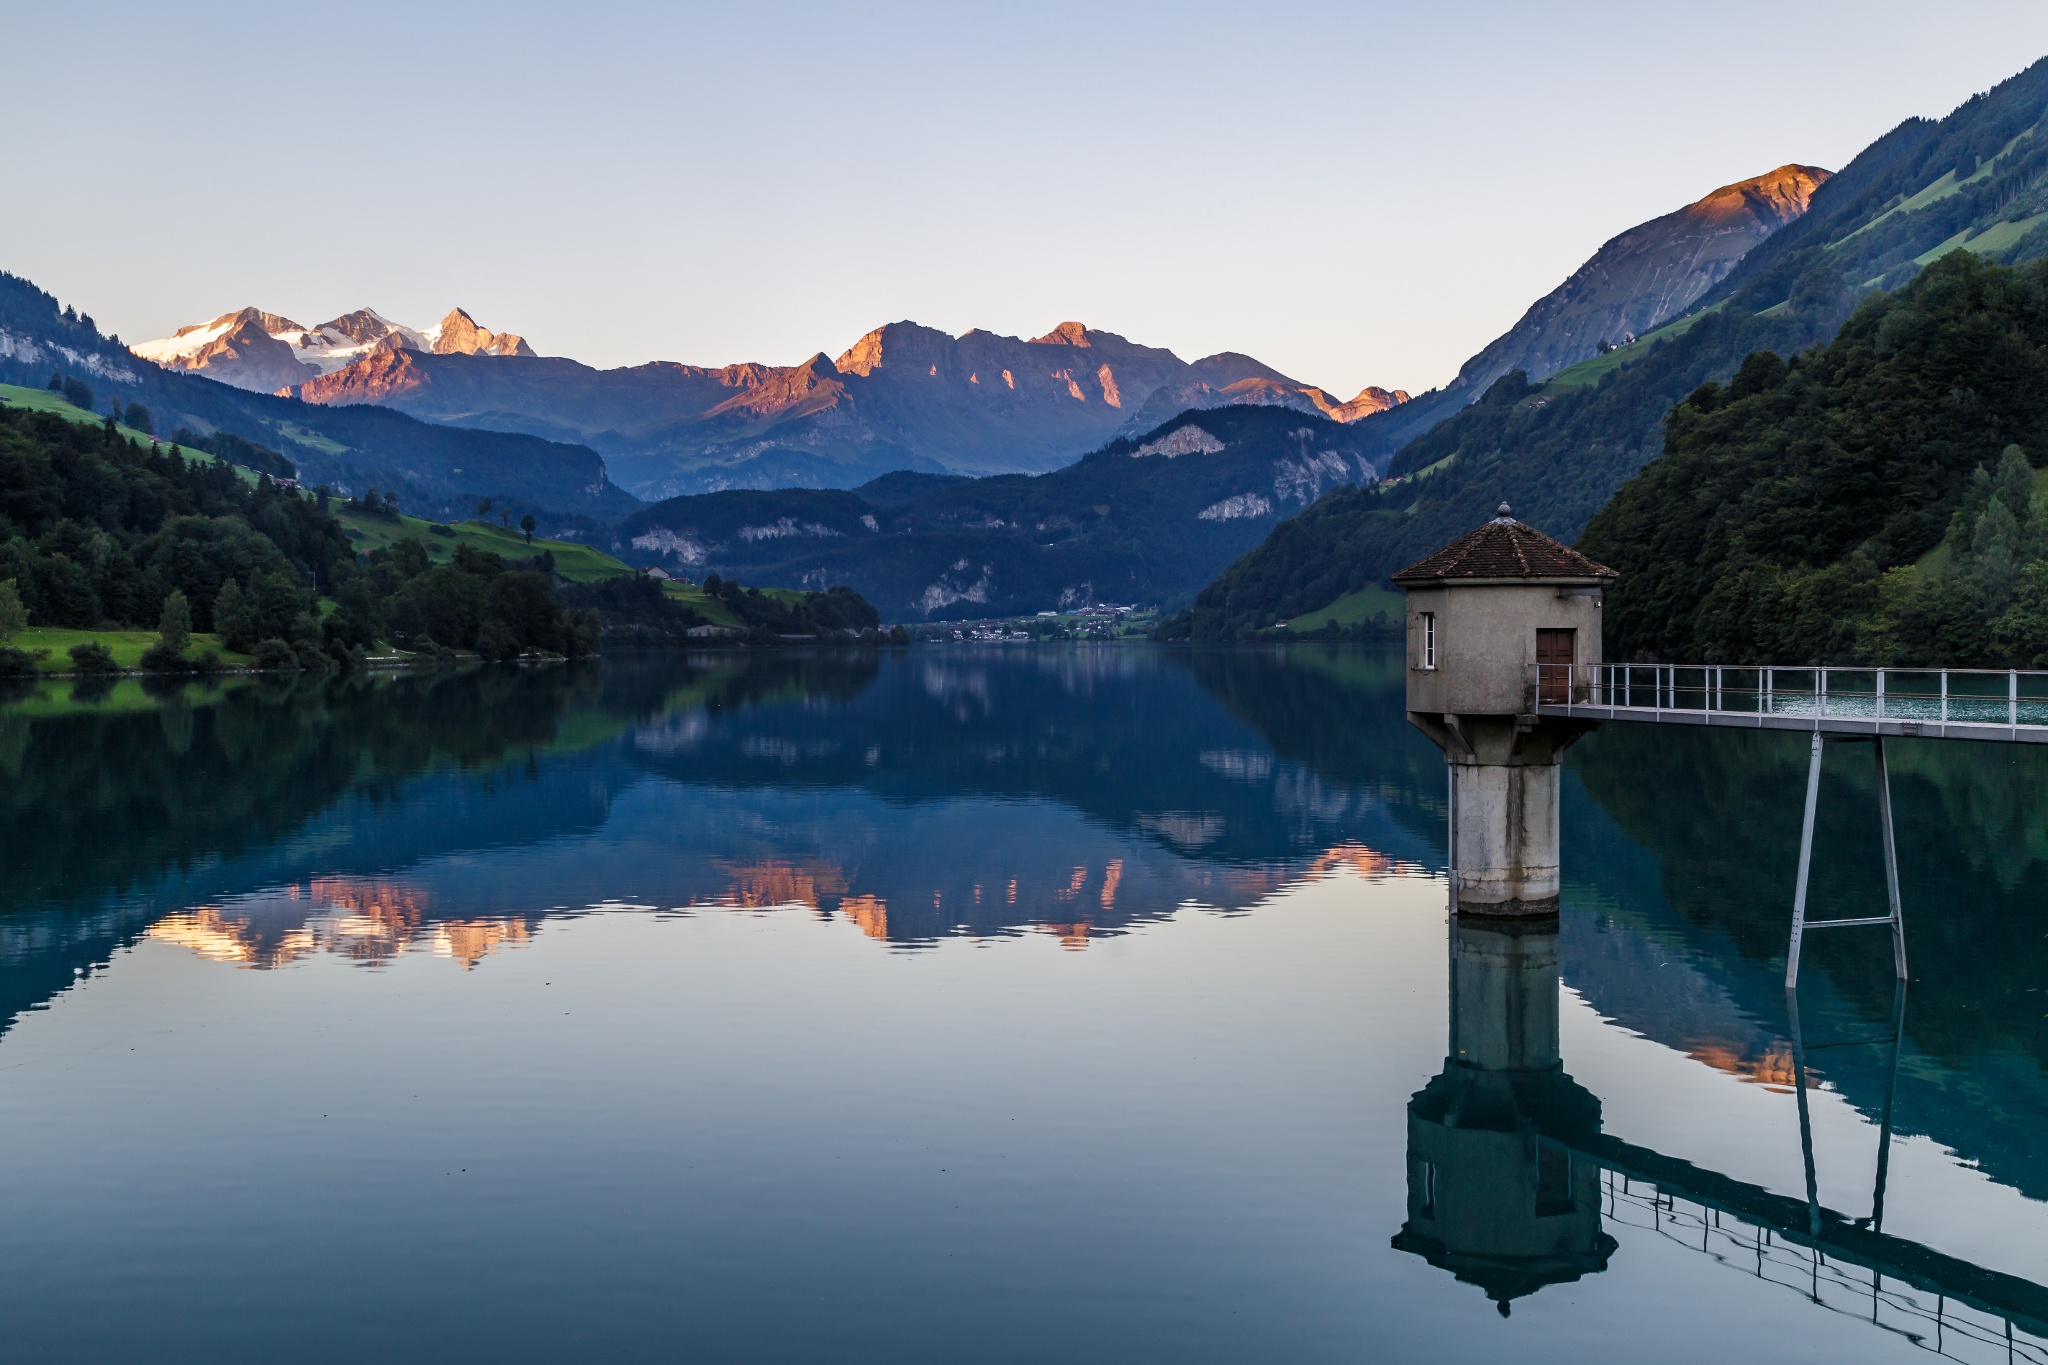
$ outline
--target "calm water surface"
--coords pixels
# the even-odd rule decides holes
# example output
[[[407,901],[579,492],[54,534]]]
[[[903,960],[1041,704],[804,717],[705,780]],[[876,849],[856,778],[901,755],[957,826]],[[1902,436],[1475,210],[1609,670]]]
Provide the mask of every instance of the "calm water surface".
[[[1398,659],[1375,652],[1012,648],[773,658],[659,656],[337,684],[9,694],[0,705],[0,1348],[5,1360],[1481,1361],[2048,1359],[2048,760],[2003,746],[1904,741],[1894,751],[1913,983],[1900,1000],[1881,929],[1812,939],[1798,1001],[1780,987],[1805,750],[1798,736],[1612,728],[1575,748],[1566,775],[1564,909],[1555,931],[1508,934],[1446,923],[1442,761],[1403,720]],[[1869,755],[1830,751],[1816,879],[1820,914],[1872,913],[1882,903]]]

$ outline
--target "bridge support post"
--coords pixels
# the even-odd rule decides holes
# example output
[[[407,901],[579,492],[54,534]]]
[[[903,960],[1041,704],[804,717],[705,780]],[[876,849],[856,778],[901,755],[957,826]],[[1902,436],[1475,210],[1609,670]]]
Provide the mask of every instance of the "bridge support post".
[[[1829,738],[1817,731],[1813,732],[1785,980],[1786,990],[1796,990],[1804,935],[1809,929],[1885,925],[1891,930],[1897,979],[1903,982],[1908,978],[1901,897],[1897,866],[1888,765],[1882,735]],[[1806,910],[1824,743],[1873,743],[1878,771],[1878,801],[1888,906],[1886,915],[1808,921]]]

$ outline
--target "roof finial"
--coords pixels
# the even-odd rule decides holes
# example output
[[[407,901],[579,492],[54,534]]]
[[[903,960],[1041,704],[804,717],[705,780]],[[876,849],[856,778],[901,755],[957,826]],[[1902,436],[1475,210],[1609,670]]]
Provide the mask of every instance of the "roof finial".
[[[1511,508],[1508,502],[1504,500],[1498,507],[1496,521],[1507,522],[1512,520]]]

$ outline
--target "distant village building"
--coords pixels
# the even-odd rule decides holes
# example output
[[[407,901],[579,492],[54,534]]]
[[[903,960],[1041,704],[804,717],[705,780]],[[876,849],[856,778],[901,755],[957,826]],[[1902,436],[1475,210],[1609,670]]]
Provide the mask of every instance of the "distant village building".
[[[672,581],[672,576],[659,566],[650,565],[643,567],[641,571],[645,576],[662,581]]]

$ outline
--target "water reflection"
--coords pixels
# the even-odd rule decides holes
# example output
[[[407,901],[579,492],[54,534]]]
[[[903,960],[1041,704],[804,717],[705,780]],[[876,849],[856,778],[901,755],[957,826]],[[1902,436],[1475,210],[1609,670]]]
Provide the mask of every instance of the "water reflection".
[[[331,876],[242,897],[226,905],[202,905],[167,914],[147,927],[147,939],[180,945],[208,960],[259,970],[281,968],[323,952],[369,966],[386,964],[407,951],[423,949],[471,969],[496,950],[523,945],[535,933],[540,917],[430,917],[430,894],[425,887],[393,879]]]
[[[498,989],[596,914],[748,931],[796,926],[870,965],[936,968],[952,944],[1019,959],[1036,943],[1075,980],[1144,961],[1200,971],[1157,926],[1247,928],[1315,886],[1345,890],[1369,916],[1375,888],[1417,889],[1443,870],[1443,760],[1401,715],[1398,655],[1318,646],[1284,651],[1095,649],[620,658],[580,667],[107,691],[17,687],[0,721],[0,1049],[24,1047],[20,1020],[149,952],[205,975],[214,990],[314,981],[328,962],[353,967],[346,989],[392,999],[407,972],[450,986]],[[1753,1170],[1640,1131],[1664,1095],[1566,1037],[1573,1017],[1657,1052],[1717,1096],[1865,1119],[1855,1160],[1878,1160],[1884,1126],[2005,1200],[2048,1198],[2048,937],[2040,908],[2048,891],[2048,754],[1904,741],[1892,748],[1914,983],[1901,1027],[1887,944],[1843,935],[1813,948],[1795,1024],[1779,986],[1805,753],[1795,737],[1612,727],[1577,746],[1567,764],[1562,912],[1548,924],[1451,926],[1448,1046],[1403,1060],[1362,1029],[1320,1091],[1371,1084],[1382,1116],[1406,1118],[1384,1172],[1406,1207],[1358,1214],[1347,1254],[1396,1261],[1484,1314],[1605,1292],[1646,1265],[1655,1238],[1843,1309],[1854,1300],[1935,1340],[2039,1325],[2030,1281],[1953,1252],[1951,1226],[1922,1212],[1883,1226],[1868,1174],[1821,1153],[1806,1188],[1796,1122],[1738,1142]],[[1854,913],[1882,894],[1863,775],[1852,760],[1826,770],[1816,914]],[[645,990],[641,964],[607,959],[592,969]],[[1405,951],[1391,929],[1370,951]],[[1674,1108],[1704,1103],[1676,1085]]]
[[[1723,1265],[1753,1263],[1753,1276],[1795,1289],[1820,1307],[1854,1303],[1856,1315],[1919,1342],[1942,1336],[1947,1348],[2001,1345],[2011,1359],[2048,1360],[2048,1287],[1883,1231],[1896,1076],[1906,995],[1903,983],[1895,990],[1890,1031],[1875,1039],[1835,1039],[1820,1048],[1880,1048],[1889,1080],[1883,1096],[1870,1215],[1850,1217],[1822,1205],[1807,1094],[1808,1054],[1796,992],[1786,993],[1805,1197],[1793,1198],[1603,1132],[1600,1100],[1564,1072],[1559,1043],[1559,933],[1556,921],[1517,922],[1455,915],[1450,921],[1450,1046],[1443,1070],[1408,1103],[1407,1219],[1391,1244],[1480,1288],[1506,1317],[1514,1300],[1606,1270],[1620,1245],[1602,1220],[1637,1221]]]
[[[1600,1131],[1600,1101],[1564,1073],[1559,1051],[1558,933],[1555,922],[1521,923],[1456,916],[1451,920],[1450,1046],[1444,1069],[1408,1107],[1408,1219],[1393,1243],[1483,1289],[1505,1317],[1516,1298],[1604,1270],[1618,1243],[1601,1229],[1598,1166],[1573,1154]]]

